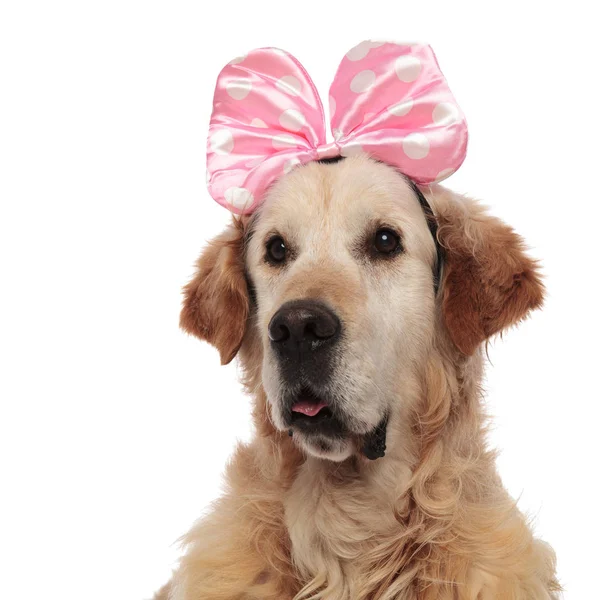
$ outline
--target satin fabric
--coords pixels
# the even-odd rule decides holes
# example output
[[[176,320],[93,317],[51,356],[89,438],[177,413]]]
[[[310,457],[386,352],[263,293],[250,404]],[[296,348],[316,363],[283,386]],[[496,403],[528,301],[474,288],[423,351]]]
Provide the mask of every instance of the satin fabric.
[[[324,109],[315,85],[298,60],[284,51],[273,48],[257,49],[230,62],[221,72],[217,81],[208,138],[207,181],[209,192],[216,201],[236,214],[250,214],[261,204],[268,186],[298,165],[311,161],[363,152],[395,167],[420,185],[441,181],[456,171],[465,158],[468,135],[466,121],[449,88],[429,45],[365,41],[351,49],[340,63],[329,92],[329,106],[332,141],[327,140]]]

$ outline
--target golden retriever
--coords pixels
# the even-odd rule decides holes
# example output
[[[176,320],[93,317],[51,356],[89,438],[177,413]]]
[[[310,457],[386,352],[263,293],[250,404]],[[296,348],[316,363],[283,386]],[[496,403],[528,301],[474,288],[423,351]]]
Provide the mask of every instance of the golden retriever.
[[[420,189],[394,169],[362,155],[300,166],[274,184],[261,208],[251,217],[239,218],[207,247],[186,290],[181,319],[182,328],[217,347],[224,364],[239,356],[246,386],[254,398],[254,441],[238,447],[227,469],[228,491],[184,538],[185,551],[172,581],[155,596],[162,600],[536,600],[558,598],[554,552],[536,538],[497,476],[494,453],[486,447],[486,420],[481,401],[483,353],[487,339],[521,320],[543,302],[543,289],[536,263],[525,254],[523,241],[507,225],[487,214],[479,204],[437,185]]]

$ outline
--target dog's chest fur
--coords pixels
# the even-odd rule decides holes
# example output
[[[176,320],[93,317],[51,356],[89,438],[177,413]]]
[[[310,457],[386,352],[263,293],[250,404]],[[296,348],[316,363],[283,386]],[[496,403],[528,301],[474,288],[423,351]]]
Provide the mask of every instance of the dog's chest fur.
[[[394,517],[394,501],[403,496],[410,474],[409,468],[397,462],[387,470],[369,468],[362,472],[346,465],[337,465],[309,457],[302,466],[285,500],[285,518],[292,546],[292,560],[303,582],[314,581],[316,586],[326,584],[326,590],[320,598],[330,600],[352,597],[361,577],[364,573],[365,555],[383,538],[402,527]]]

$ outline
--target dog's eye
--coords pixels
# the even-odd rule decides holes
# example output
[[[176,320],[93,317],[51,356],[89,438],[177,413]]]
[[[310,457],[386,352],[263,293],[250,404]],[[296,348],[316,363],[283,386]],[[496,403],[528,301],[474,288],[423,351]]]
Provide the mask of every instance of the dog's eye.
[[[274,236],[266,243],[267,260],[272,263],[279,264],[285,261],[287,253],[287,248],[285,242],[281,236]]]
[[[377,253],[387,255],[393,254],[401,250],[400,236],[393,231],[387,228],[381,228],[376,231],[373,242],[374,247]]]

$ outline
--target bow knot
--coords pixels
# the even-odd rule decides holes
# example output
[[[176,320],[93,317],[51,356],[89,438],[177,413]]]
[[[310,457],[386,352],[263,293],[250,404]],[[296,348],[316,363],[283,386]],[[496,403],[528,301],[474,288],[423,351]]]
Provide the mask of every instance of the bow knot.
[[[318,145],[315,151],[315,160],[320,160],[332,158],[340,156],[341,152],[340,147],[336,141],[332,142]]]

